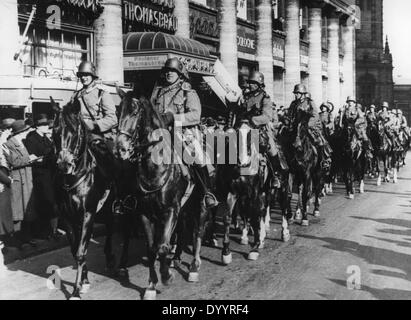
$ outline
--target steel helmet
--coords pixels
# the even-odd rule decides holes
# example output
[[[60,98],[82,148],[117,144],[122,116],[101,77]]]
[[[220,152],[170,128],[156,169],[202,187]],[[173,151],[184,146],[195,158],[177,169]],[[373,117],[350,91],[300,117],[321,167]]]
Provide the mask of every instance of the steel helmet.
[[[250,79],[249,77],[248,82],[253,82],[259,84],[261,86],[265,86],[264,77],[264,76],[261,72],[257,71],[255,71],[250,75]]]
[[[384,101],[382,105],[382,108],[387,108],[388,110],[389,106],[388,102]]]
[[[98,78],[96,71],[96,68],[92,62],[88,61],[82,61],[78,69],[77,76],[78,77],[79,77],[84,74],[90,75],[94,77],[94,78]]]
[[[184,66],[182,62],[177,58],[169,58],[165,63],[163,70],[165,71],[170,70],[172,70],[180,74],[183,74],[184,70]]]
[[[346,102],[349,103],[347,102],[352,102],[357,103],[356,98],[352,96],[348,96]]]
[[[293,93],[295,94],[298,93],[303,94],[307,94],[307,90],[305,85],[303,84],[299,84],[295,85]]]

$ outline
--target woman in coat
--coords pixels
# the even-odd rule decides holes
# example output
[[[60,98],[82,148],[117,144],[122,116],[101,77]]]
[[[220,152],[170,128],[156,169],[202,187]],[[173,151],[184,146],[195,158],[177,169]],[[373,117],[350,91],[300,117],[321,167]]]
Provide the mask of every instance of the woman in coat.
[[[4,237],[12,234],[14,230],[13,223],[13,219],[11,205],[11,187],[12,181],[10,177],[10,172],[5,155],[4,149],[5,150],[4,146],[7,140],[11,133],[11,124],[16,120],[10,119],[4,119],[0,125],[0,243]]]
[[[32,189],[33,191],[32,171],[29,163],[37,157],[34,156],[30,157],[28,152],[23,143],[23,141],[26,137],[30,128],[24,122],[24,120],[17,120],[12,125],[12,136],[5,145],[6,149],[6,158],[8,165],[11,170],[11,177],[13,181],[11,189],[11,201],[13,216],[13,220],[15,224],[15,231],[22,231],[20,239],[23,243],[27,243],[35,247],[36,243],[31,236],[31,224],[35,218],[35,213],[33,204]]]

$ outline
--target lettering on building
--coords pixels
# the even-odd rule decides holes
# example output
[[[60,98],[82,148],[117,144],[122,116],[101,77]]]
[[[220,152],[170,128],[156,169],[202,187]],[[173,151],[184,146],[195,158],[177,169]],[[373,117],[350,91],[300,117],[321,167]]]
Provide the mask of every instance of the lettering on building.
[[[237,37],[237,42],[238,46],[245,48],[251,49],[253,50],[257,49],[255,47],[255,40],[249,38],[245,38],[240,36]]]
[[[125,1],[123,3],[123,19],[132,24],[136,23],[141,24],[153,27],[162,30],[173,32],[177,31],[178,27],[178,19],[173,15],[172,10],[175,6],[174,1],[168,0],[151,0],[150,3],[145,3],[142,1],[131,2]],[[153,6],[151,5],[156,5],[158,9]]]
[[[63,1],[73,6],[75,6],[81,8],[90,10],[94,12],[101,10],[103,0],[60,0],[57,2],[61,2]]]

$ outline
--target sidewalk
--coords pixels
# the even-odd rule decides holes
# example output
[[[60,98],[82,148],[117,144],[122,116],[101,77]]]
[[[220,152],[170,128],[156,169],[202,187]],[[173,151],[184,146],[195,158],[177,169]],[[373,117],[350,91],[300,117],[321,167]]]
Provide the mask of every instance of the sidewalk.
[[[69,244],[66,236],[64,235],[57,240],[52,239],[50,240],[39,239],[35,239],[37,246],[33,247],[29,245],[25,245],[21,250],[15,247],[7,247],[2,250],[4,257],[4,264],[7,265],[20,260],[23,260],[49,252],[63,248],[69,246]],[[96,224],[94,225],[93,238],[97,238],[105,235],[106,229],[104,224]]]

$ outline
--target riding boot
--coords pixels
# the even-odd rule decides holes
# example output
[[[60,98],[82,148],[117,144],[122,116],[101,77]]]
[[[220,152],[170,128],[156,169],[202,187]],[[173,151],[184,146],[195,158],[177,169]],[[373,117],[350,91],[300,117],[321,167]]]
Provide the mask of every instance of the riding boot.
[[[363,142],[364,146],[365,154],[366,152],[366,157],[370,159],[373,159],[373,155],[372,153],[373,149],[371,145],[369,140],[364,140]]]
[[[204,193],[203,204],[204,202],[206,208],[209,209],[216,207],[219,203],[217,199],[214,194],[210,191],[211,187],[211,181],[207,166],[199,167],[201,166],[195,166],[198,177],[200,179],[204,189]]]

